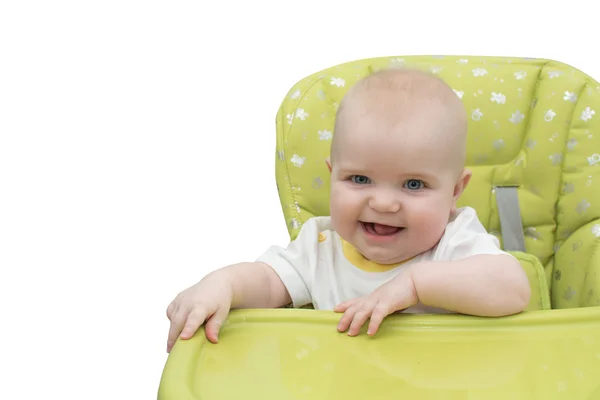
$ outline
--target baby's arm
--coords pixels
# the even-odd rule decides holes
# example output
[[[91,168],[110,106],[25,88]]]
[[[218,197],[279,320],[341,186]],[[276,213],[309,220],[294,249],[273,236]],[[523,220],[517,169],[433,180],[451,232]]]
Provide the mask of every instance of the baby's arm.
[[[231,308],[278,308],[291,302],[290,296],[281,280],[272,268],[263,263],[255,262],[245,262],[219,269],[209,274],[196,284],[180,293],[167,308],[167,315],[171,322],[166,351],[170,351],[178,336],[185,340],[191,338],[200,326],[206,321],[205,333],[208,339],[215,344],[218,340],[218,333]]]
[[[410,271],[419,299],[423,304],[442,308],[459,313],[482,316],[501,316],[514,314],[523,311],[529,303],[530,289],[528,278],[520,264],[514,257],[501,250],[497,239],[486,231],[472,208],[465,208],[447,227],[446,232],[439,245],[434,257],[435,262],[427,262],[416,265]]]
[[[286,288],[280,278],[270,266],[261,262],[249,262],[231,266],[224,269],[224,272],[230,274],[233,296],[232,303],[232,308],[278,308],[291,303],[291,298]]]
[[[530,295],[530,288],[527,276],[518,261],[510,255],[504,254],[483,254],[469,257],[461,260],[424,262],[411,266],[410,272],[418,300],[425,305],[442,308],[459,313],[473,315],[494,317],[515,314],[524,310],[529,303]]]
[[[202,324],[206,322],[205,330],[207,338],[213,343],[217,342],[220,327],[225,320],[231,308],[278,308],[291,303],[298,307],[311,302],[310,287],[310,275],[318,260],[318,239],[320,230],[324,229],[327,222],[327,218],[313,218],[304,224],[297,238],[286,247],[272,246],[255,262],[248,262],[232,265],[213,272],[194,285],[179,294],[167,309],[167,315],[171,322],[167,347],[169,352],[179,334],[182,339],[189,339]]]
[[[361,327],[370,318],[367,334],[374,335],[385,317],[393,312],[405,309],[421,303],[425,305],[464,314],[494,317],[515,314],[524,310],[529,303],[530,291],[528,279],[518,262],[508,254],[476,255],[459,260],[422,262],[409,265],[402,269],[397,276],[377,289],[371,295],[349,300],[338,305],[334,311],[344,313],[338,325],[338,331],[348,331],[349,335],[354,336],[358,334]]]

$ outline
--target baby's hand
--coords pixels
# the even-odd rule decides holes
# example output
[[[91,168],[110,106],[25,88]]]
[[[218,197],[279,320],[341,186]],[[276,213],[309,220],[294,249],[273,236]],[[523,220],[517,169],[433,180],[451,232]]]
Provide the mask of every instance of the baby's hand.
[[[224,281],[207,277],[191,287],[178,294],[167,308],[167,316],[171,322],[167,345],[167,353],[171,350],[179,335],[183,339],[190,339],[200,326],[206,321],[205,332],[207,339],[214,343],[218,343],[218,333],[221,326],[227,317],[232,303],[232,292],[231,285]]]
[[[385,317],[397,311],[406,309],[417,304],[419,299],[408,266],[401,273],[392,280],[379,287],[371,295],[350,300],[342,303],[337,306],[334,311],[344,313],[338,325],[338,331],[343,332],[348,331],[348,336],[354,336],[358,335],[361,328],[370,317],[370,322],[368,327],[367,334],[371,336],[376,334],[381,323]]]

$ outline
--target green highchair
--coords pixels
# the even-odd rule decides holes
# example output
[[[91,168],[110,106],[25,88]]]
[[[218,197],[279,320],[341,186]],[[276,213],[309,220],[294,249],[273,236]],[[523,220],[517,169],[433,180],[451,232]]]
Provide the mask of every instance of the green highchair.
[[[276,179],[281,205],[292,241],[308,218],[329,214],[329,173],[327,166],[336,110],[343,95],[358,80],[380,69],[412,67],[430,71],[445,80],[463,101],[469,117],[467,165],[474,174],[458,205],[475,207],[484,226],[499,239],[503,249],[517,256],[528,275],[533,295],[526,311],[510,317],[488,318],[459,315],[389,315],[376,336],[349,337],[335,330],[340,314],[309,309],[233,310],[221,331],[219,344],[210,344],[200,329],[192,339],[176,343],[165,365],[158,393],[159,400],[280,399],[415,399],[474,400],[517,399],[530,400],[579,399],[600,400],[600,160],[600,83],[582,72],[561,62],[543,59],[465,56],[392,56],[353,61],[322,70],[299,81],[287,94],[278,112],[276,122]]]

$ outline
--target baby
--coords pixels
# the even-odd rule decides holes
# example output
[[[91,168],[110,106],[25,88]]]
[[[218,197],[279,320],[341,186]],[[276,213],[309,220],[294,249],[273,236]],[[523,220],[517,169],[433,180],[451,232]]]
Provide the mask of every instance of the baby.
[[[256,261],[232,265],[212,272],[195,285],[180,293],[168,307],[167,315],[171,322],[167,347],[169,352],[177,338],[189,339],[204,322],[206,338],[217,343],[219,329],[232,308],[277,308],[290,304],[297,308],[312,303],[315,308],[343,313],[336,329],[355,337],[368,320],[367,335],[375,335],[384,317],[394,312],[425,313],[449,312],[492,317],[522,312],[529,303],[530,291],[527,277],[516,259],[499,248],[498,240],[484,229],[472,207],[457,208],[456,203],[472,176],[465,166],[467,120],[463,104],[450,87],[437,77],[415,70],[401,69],[378,72],[356,83],[345,96],[338,110],[328,167],[331,172],[330,217],[314,217],[304,223],[297,238],[285,248],[272,247]]]

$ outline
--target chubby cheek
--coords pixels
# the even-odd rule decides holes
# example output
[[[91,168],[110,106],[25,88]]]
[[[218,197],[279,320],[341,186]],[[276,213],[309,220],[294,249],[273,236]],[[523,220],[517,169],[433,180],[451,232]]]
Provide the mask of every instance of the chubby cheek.
[[[448,221],[451,211],[452,204],[445,199],[435,198],[428,199],[420,199],[414,202],[411,207],[405,207],[410,208],[412,212],[408,213],[408,216],[412,218],[417,225],[425,225],[434,230],[444,229]]]
[[[347,225],[357,218],[360,210],[359,205],[353,194],[339,185],[338,186],[332,186],[330,208],[330,215],[333,229],[339,231],[343,231],[347,229]]]

